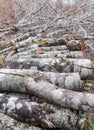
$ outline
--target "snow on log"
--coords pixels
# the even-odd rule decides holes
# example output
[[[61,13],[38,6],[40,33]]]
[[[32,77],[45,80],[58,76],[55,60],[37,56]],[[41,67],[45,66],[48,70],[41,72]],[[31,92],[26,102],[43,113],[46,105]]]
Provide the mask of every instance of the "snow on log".
[[[40,78],[34,78],[34,77],[32,78],[28,76],[27,75],[24,79],[24,83],[26,87],[27,91],[31,92],[32,93],[37,94],[37,96],[41,96],[48,101],[52,103],[61,107],[65,107],[70,108],[77,110],[80,110],[90,112],[94,112],[94,94],[85,93],[79,92],[75,92],[73,91],[60,88],[58,88],[58,87],[54,85],[54,86],[50,83],[48,83],[44,81]]]
[[[45,105],[45,103],[40,105],[39,104],[35,102],[27,101],[23,99],[15,97],[11,97],[3,94],[0,94],[0,106],[1,112],[3,112],[7,115],[8,115],[13,118],[21,122],[26,122],[37,123],[37,125],[44,125],[44,127],[49,128],[63,128],[71,130],[75,129],[79,130],[79,128],[85,121],[85,119],[82,120],[79,114],[75,111],[74,112],[69,109],[62,108],[64,109],[57,108],[51,105]]]
[[[77,73],[61,73],[47,72],[43,72],[36,70],[20,69],[0,69],[0,90],[5,91],[10,91],[21,92],[25,92],[25,89],[23,83],[23,78],[22,76],[26,75],[27,75],[27,74],[31,76],[36,74],[37,78],[39,76],[43,79],[47,79],[48,77],[48,81],[47,82],[51,81],[52,84],[54,85],[54,84],[58,86],[66,89],[79,91],[83,89],[82,85],[82,81],[80,79],[80,75]],[[21,76],[19,75],[23,75]]]

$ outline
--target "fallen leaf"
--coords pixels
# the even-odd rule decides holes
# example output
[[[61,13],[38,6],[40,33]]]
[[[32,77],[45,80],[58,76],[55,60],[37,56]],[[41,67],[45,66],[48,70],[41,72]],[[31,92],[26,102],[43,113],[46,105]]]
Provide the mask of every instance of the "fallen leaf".
[[[35,50],[35,54],[39,54],[37,55],[42,54],[44,53],[43,50]]]
[[[81,45],[81,51],[84,51],[86,48],[85,42],[86,41],[82,40]]]
[[[18,30],[19,29],[15,26],[17,25],[12,25],[11,30],[17,32]]]

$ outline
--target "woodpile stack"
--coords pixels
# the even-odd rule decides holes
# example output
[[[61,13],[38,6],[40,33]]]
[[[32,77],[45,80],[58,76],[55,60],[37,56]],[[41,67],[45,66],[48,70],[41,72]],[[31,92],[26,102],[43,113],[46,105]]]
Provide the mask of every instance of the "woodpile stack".
[[[94,112],[94,94],[84,92],[84,80],[94,80],[94,65],[92,60],[86,57],[84,57],[83,52],[86,44],[82,44],[82,37],[78,39],[70,40],[70,34],[69,39],[65,37],[67,36],[57,38],[50,36],[50,33],[45,34],[45,37],[43,32],[37,34],[34,32],[38,32],[39,28],[35,27],[33,31],[29,32],[30,30],[23,34],[21,34],[20,28],[15,27],[16,31],[10,28],[5,30],[1,30],[2,33],[0,34],[1,38],[0,45],[1,50],[0,51],[1,55],[0,56],[0,67],[1,65],[0,74],[0,121],[1,123],[0,128],[5,130],[11,129],[38,130],[46,130],[50,128],[54,129],[73,130],[82,130],[86,129],[87,125],[87,119],[83,116],[82,116],[84,112]],[[91,50],[91,53],[93,53],[92,47],[90,44],[89,46]],[[86,42],[84,38],[84,42]]]

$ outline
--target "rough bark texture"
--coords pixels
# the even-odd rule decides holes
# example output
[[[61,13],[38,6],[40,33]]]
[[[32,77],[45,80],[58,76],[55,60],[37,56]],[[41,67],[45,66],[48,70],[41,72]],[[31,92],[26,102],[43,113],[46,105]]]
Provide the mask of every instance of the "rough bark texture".
[[[5,63],[5,67],[8,68],[26,68],[28,69],[33,67],[31,66],[36,66],[38,70],[44,71],[48,71],[63,72],[79,72],[80,76],[81,74],[81,79],[94,79],[94,66],[92,62],[90,61],[92,60],[86,59],[72,59],[68,58],[70,59],[58,58],[33,58],[29,59],[25,58],[26,59],[14,58],[16,59],[12,58],[7,58],[9,59],[6,59]]]
[[[8,115],[13,118],[20,121],[24,122],[28,122],[37,123],[37,125],[42,125],[42,124],[46,126],[44,127],[53,128],[66,128],[71,130],[75,130],[77,127],[81,127],[82,124],[79,124],[81,123],[79,122],[83,123],[85,120],[81,121],[82,120],[79,116],[79,115],[74,112],[70,111],[72,110],[66,109],[59,109],[55,108],[52,106],[44,104],[45,105],[39,105],[38,103],[34,102],[26,101],[22,99],[14,97],[7,96],[3,94],[0,94],[0,109],[3,111],[0,111],[7,114],[5,115]]]
[[[43,97],[44,98],[48,101],[61,107],[66,107],[74,109],[79,110],[90,112],[94,112],[94,100],[91,99],[94,99],[94,95],[92,94],[85,93],[79,92],[75,92],[68,90],[63,89],[61,88],[57,88],[57,86],[53,86],[52,84],[48,83],[47,83],[41,79],[39,79],[32,77],[32,78],[27,76],[27,77],[24,78],[24,83],[28,91],[30,91],[38,95]]]
[[[16,120],[15,120],[12,118],[2,113],[0,113],[0,129],[3,130],[13,130],[11,129],[16,130],[44,130],[44,129],[33,126],[31,126],[27,124],[19,122]]]
[[[12,129],[17,130],[49,130],[49,128],[53,128],[53,130],[87,130],[87,121],[89,118],[82,119],[83,115],[82,111],[94,112],[94,94],[91,94],[83,92],[83,84],[88,80],[94,80],[94,20],[93,22],[94,13],[93,8],[94,4],[93,0],[76,0],[76,4],[69,5],[62,4],[61,0],[47,0],[28,0],[16,0],[15,3],[17,7],[13,6],[14,13],[15,15],[11,17],[12,21],[15,16],[18,24],[12,25],[7,23],[8,27],[6,28],[0,27],[0,91],[4,94],[0,94],[0,130],[8,130]],[[15,2],[12,0],[0,0],[1,7],[6,14],[11,8],[6,11],[4,7],[4,3],[8,1]],[[6,21],[5,15],[1,15],[1,21]],[[91,90],[94,88],[89,85]],[[2,14],[2,10],[0,10],[0,14]],[[48,104],[49,101],[52,104]],[[2,68],[7,68],[5,69],[1,69]]]
[[[75,90],[79,91],[83,90],[82,80],[81,82],[80,78],[80,75],[77,73],[61,73],[47,72],[43,72],[36,70],[32,70],[22,69],[24,70],[18,69],[11,69],[11,71],[10,73],[10,69],[1,69],[0,72],[0,90],[3,91],[10,91],[19,92],[23,92],[27,91],[25,89],[25,87],[23,83],[23,77],[26,75],[30,75],[32,77],[34,75],[36,75],[36,78],[41,77],[41,79],[45,80],[43,81],[48,80],[45,82],[49,82],[50,81],[54,86],[54,84],[62,88],[63,88],[71,90]],[[76,80],[75,78],[76,76]]]
[[[84,79],[82,80],[87,79],[94,79],[94,66],[92,62],[90,61],[92,60],[84,59],[66,59],[62,58],[62,59],[59,63],[57,62],[53,63],[55,64],[51,64],[51,63],[46,65],[45,63],[41,62],[39,64],[38,69],[44,71],[54,71],[58,72],[56,71],[61,72],[67,72],[65,73],[72,72],[79,72],[79,73],[81,77],[81,79]]]

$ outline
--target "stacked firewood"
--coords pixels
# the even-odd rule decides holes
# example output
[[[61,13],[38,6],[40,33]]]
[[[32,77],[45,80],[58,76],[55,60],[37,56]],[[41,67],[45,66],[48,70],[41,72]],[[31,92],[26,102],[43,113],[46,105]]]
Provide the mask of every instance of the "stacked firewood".
[[[1,48],[0,53],[4,56],[0,60],[2,64],[0,71],[0,124],[1,122],[0,129],[6,130],[10,129],[29,130],[45,130],[50,128],[54,129],[73,130],[82,130],[87,129],[87,119],[83,116],[85,112],[94,112],[94,94],[84,92],[84,85],[83,80],[94,80],[94,65],[91,59],[84,57],[83,52],[85,48],[85,42],[83,45],[83,39],[75,35],[76,39],[74,39],[74,34],[71,33],[72,37],[68,36],[60,37],[53,37],[54,33],[46,34],[42,33],[37,35],[33,35],[36,33],[26,33],[21,35],[20,30],[15,27],[17,31],[9,29],[7,30],[2,30],[3,32],[1,35],[2,38],[4,36],[5,39],[1,40],[0,46]],[[89,45],[92,54],[94,54],[91,45]]]

